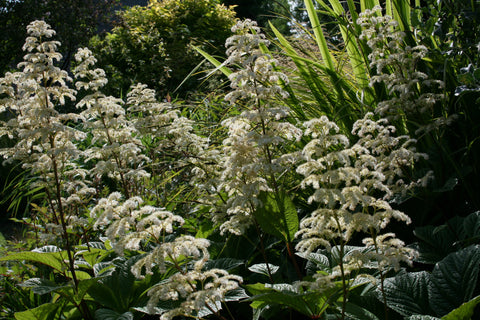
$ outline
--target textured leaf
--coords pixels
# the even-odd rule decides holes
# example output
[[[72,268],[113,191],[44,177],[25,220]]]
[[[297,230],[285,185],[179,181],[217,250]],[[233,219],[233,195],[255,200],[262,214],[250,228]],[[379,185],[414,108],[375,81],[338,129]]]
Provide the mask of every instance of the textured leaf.
[[[53,252],[60,252],[61,250],[56,246],[51,245],[47,245],[39,248],[33,249],[32,252],[46,253]]]
[[[429,263],[433,264],[440,261],[452,252],[472,244],[478,243],[480,238],[480,212],[475,212],[465,218],[461,217],[455,217],[451,219],[445,224],[437,227],[431,226],[427,226],[416,228],[414,233],[421,241],[414,246],[419,251],[420,255],[417,261],[424,263]]]
[[[279,266],[268,264],[268,268],[266,263],[261,263],[259,264],[255,264],[249,267],[248,270],[252,272],[264,275],[268,277],[270,276],[268,270],[269,268],[271,274],[275,274],[279,269]]]
[[[254,213],[256,219],[259,224],[266,233],[273,235],[285,240],[287,242],[292,242],[299,227],[299,221],[295,205],[290,198],[285,192],[282,191],[277,193],[269,192],[261,192],[258,198],[262,201],[263,206],[257,209]]]
[[[225,294],[225,298],[224,301],[229,302],[234,301],[238,301],[249,298],[248,294],[247,294],[243,288],[238,288],[234,290],[232,290],[230,291]]]
[[[207,270],[216,268],[217,269],[230,270],[242,265],[244,265],[244,263],[242,260],[230,258],[219,258],[221,259],[210,260],[206,262],[205,267]]]
[[[121,314],[115,311],[108,309],[99,309],[95,311],[95,319],[100,320],[133,320],[133,314],[130,312],[126,312]]]
[[[427,315],[414,315],[409,317],[408,316],[407,320],[439,320],[441,319],[433,316]]]
[[[431,281],[428,288],[431,308],[436,312],[438,316],[443,316],[447,314],[452,310],[471,300],[477,283],[478,274],[480,267],[480,247],[478,246],[471,246],[457,252],[452,253],[435,265],[431,275]]]
[[[416,244],[415,245],[415,249],[420,253],[416,261],[427,264],[434,264],[441,260],[456,249],[452,246],[456,239],[455,235],[450,228],[442,228],[431,226],[426,226],[417,228],[415,228],[414,235],[422,241]]]
[[[386,279],[384,285],[384,291],[387,298],[387,306],[404,316],[408,316],[416,314],[434,314],[429,305],[428,286],[429,288],[430,277],[429,273],[423,271],[421,272],[408,273],[404,272],[399,274],[395,277]]]
[[[379,320],[379,318],[374,314],[366,309],[362,307],[352,303],[348,303],[346,306],[346,312],[349,317],[349,319],[356,320]]]
[[[31,288],[34,293],[37,294],[42,295],[47,293],[54,292],[62,288],[69,287],[64,285],[59,285],[52,281],[38,278],[31,278],[22,283],[21,286],[24,287]]]
[[[328,305],[328,297],[319,293],[311,293],[305,294],[299,293],[289,290],[278,291],[272,288],[269,288],[262,284],[256,284],[254,285],[247,285],[247,290],[256,295],[249,299],[252,303],[252,307],[256,309],[265,307],[267,304],[274,305],[280,305],[289,307],[299,312],[312,318],[318,317],[320,315],[324,312]]]

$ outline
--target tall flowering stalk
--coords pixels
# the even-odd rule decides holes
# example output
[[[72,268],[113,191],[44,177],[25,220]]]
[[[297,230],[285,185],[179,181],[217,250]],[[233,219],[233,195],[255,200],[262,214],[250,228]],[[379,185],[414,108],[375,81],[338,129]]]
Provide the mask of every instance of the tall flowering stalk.
[[[375,261],[380,273],[382,290],[384,276],[389,267],[399,270],[399,262],[410,262],[416,253],[407,247],[391,233],[381,234],[392,219],[410,223],[410,218],[403,212],[393,209],[389,202],[396,195],[405,194],[408,190],[424,181],[409,181],[408,173],[415,162],[427,156],[416,152],[413,146],[414,141],[407,136],[394,137],[395,128],[387,123],[385,119],[375,121],[372,114],[368,114],[354,124],[352,134],[358,139],[353,145],[347,137],[339,133],[339,127],[325,116],[305,123],[306,129],[305,134],[311,136],[312,140],[305,146],[302,153],[306,162],[297,167],[297,172],[304,176],[301,186],[313,188],[313,193],[307,201],[317,204],[317,209],[301,221],[297,236],[300,240],[295,249],[307,255],[321,247],[331,250],[333,242],[340,250],[340,259],[338,268],[330,275],[316,274],[314,284],[304,283],[315,288],[328,287],[328,282],[338,277],[342,279],[344,295],[342,310],[342,319],[345,315],[345,308],[348,297],[349,277],[371,261]],[[345,257],[344,250],[355,234],[360,232],[371,235],[363,241],[366,246],[362,253],[354,254]]]
[[[76,104],[78,108],[84,108],[80,114],[83,118],[85,129],[93,136],[91,144],[85,152],[86,161],[94,161],[95,165],[91,172],[95,180],[100,180],[105,175],[119,182],[124,193],[127,198],[138,193],[142,181],[150,176],[143,166],[151,160],[143,154],[143,147],[134,124],[127,118],[123,100],[110,96],[104,95],[100,90],[107,82],[104,71],[98,68],[94,69],[96,61],[89,49],[85,48],[79,50],[75,56],[78,66],[73,70],[77,80],[75,84],[78,90],[85,90],[86,96]]]
[[[238,115],[226,120],[221,124],[228,129],[228,137],[223,141],[225,158],[221,178],[221,189],[225,191],[228,196],[225,220],[221,226],[223,232],[227,231],[239,235],[255,222],[253,212],[263,204],[258,198],[259,192],[279,192],[281,187],[279,179],[290,171],[296,159],[290,155],[284,154],[288,145],[301,137],[302,131],[287,121],[291,111],[275,102],[275,97],[286,97],[287,93],[279,85],[280,80],[288,82],[287,77],[280,72],[276,71],[274,66],[275,60],[267,54],[262,53],[261,46],[267,46],[268,42],[253,21],[244,20],[231,29],[237,34],[229,38],[226,43],[228,58],[228,64],[240,67],[238,71],[232,73],[230,77],[232,92],[226,95],[225,100],[238,105],[244,110]]]
[[[374,74],[371,78],[370,85],[374,86],[377,82],[384,85],[390,98],[379,102],[375,111],[380,115],[391,121],[405,120],[414,122],[418,133],[428,131],[442,125],[451,123],[456,118],[445,114],[435,114],[435,107],[438,102],[443,100],[444,96],[441,91],[445,85],[442,80],[429,79],[427,74],[418,70],[421,60],[426,57],[428,50],[424,45],[408,46],[405,42],[405,33],[399,30],[399,23],[387,15],[383,15],[381,6],[376,6],[371,10],[367,10],[359,15],[357,22],[362,28],[360,38],[366,42],[371,51],[368,56]]]
[[[181,172],[185,178],[191,175],[189,169],[192,163],[199,164],[204,156],[204,152],[208,147],[208,139],[197,134],[195,127],[195,122],[180,115],[180,106],[169,102],[159,102],[155,96],[155,91],[140,83],[131,87],[131,91],[127,95],[127,115],[137,131],[143,138],[143,142],[147,144],[146,152],[150,160],[148,168],[151,175],[151,186],[144,189],[143,195],[153,197],[159,205],[165,205],[170,201],[168,193],[169,189],[165,184]],[[179,191],[175,189],[175,193]]]
[[[220,227],[221,231],[241,235],[252,225],[262,228],[263,232],[272,233],[283,238],[286,243],[288,252],[301,278],[301,273],[296,263],[291,245],[298,223],[298,217],[294,209],[289,212],[286,208],[291,201],[285,191],[284,184],[296,161],[298,155],[289,153],[289,147],[301,138],[302,131],[290,122],[290,110],[279,103],[279,99],[285,98],[289,95],[282,89],[280,82],[288,83],[288,77],[275,69],[275,59],[262,51],[269,43],[254,22],[247,19],[236,24],[232,29],[235,35],[226,40],[228,58],[226,64],[239,68],[229,76],[232,91],[225,96],[225,100],[240,107],[243,111],[238,115],[225,120],[221,123],[228,131],[228,136],[223,142],[224,159],[219,188],[226,196],[223,214],[217,215],[215,220],[223,222]],[[277,226],[273,226],[266,216],[273,215],[273,207],[279,207],[277,218],[280,222]],[[265,253],[264,258],[270,275],[269,265]],[[266,207],[270,199],[274,205]],[[264,253],[262,240],[260,250]]]
[[[34,21],[27,27],[28,37],[23,48],[26,52],[24,59],[18,66],[22,72],[8,73],[0,81],[0,94],[7,96],[1,101],[0,111],[10,113],[10,119],[2,125],[0,135],[6,134],[16,142],[13,147],[2,149],[0,154],[9,161],[20,161],[25,169],[29,170],[35,179],[35,185],[41,187],[45,192],[48,205],[46,221],[47,227],[54,234],[61,234],[64,248],[67,254],[68,269],[76,292],[79,284],[75,269],[74,244],[68,230],[69,220],[75,220],[78,208],[82,208],[82,204],[94,191],[83,181],[87,175],[85,170],[78,167],[75,162],[81,155],[74,142],[85,138],[85,134],[68,125],[79,120],[79,115],[57,111],[69,101],[74,101],[76,92],[67,85],[72,80],[66,72],[54,65],[63,57],[57,52],[58,42],[50,40],[55,33],[44,21]],[[92,317],[83,302],[78,307],[86,319]]]

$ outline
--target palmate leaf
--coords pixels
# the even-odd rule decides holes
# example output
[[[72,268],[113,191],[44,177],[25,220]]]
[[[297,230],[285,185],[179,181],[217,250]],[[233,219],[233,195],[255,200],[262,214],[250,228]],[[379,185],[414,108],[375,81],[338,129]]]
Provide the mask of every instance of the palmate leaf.
[[[416,314],[422,315],[429,314],[433,315],[435,313],[430,309],[429,302],[428,288],[430,281],[430,274],[425,271],[409,273],[403,272],[392,278],[386,278],[384,285],[384,293],[386,294],[387,306],[404,316],[408,316]]]
[[[435,265],[431,275],[431,281],[428,286],[430,306],[439,316],[443,316],[447,314],[452,310],[471,300],[477,283],[478,275],[480,268],[480,246],[475,245],[450,254],[444,259]]]
[[[299,227],[299,221],[295,205],[287,194],[283,191],[277,192],[261,192],[258,197],[262,201],[263,206],[258,208],[254,213],[254,215],[258,223],[266,233],[276,236],[288,243],[292,242]]]

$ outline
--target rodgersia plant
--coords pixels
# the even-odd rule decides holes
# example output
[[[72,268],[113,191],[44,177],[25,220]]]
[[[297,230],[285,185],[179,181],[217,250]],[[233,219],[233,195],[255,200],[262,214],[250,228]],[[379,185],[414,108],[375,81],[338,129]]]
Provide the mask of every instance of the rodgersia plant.
[[[91,173],[95,180],[100,180],[103,176],[107,176],[119,182],[124,193],[127,198],[138,193],[143,190],[140,186],[142,181],[151,175],[145,170],[145,164],[151,160],[143,152],[143,146],[133,122],[127,118],[123,100],[110,96],[104,95],[100,90],[107,82],[104,71],[100,69],[92,69],[97,62],[89,49],[83,48],[78,51],[74,58],[78,64],[74,71],[77,89],[86,91],[85,97],[77,103],[77,108],[84,108],[80,114],[83,119],[85,128],[93,137],[90,145],[85,151],[85,161],[94,161],[95,165]]]
[[[164,280],[150,288],[148,292],[149,300],[147,307],[149,314],[159,314],[161,319],[171,319],[176,316],[200,317],[200,315],[216,314],[220,318],[221,303],[226,300],[227,293],[238,288],[243,279],[239,276],[233,275],[222,269],[206,269],[206,264],[210,256],[208,251],[209,241],[205,239],[185,235],[175,237],[171,240],[173,234],[179,226],[183,225],[184,219],[165,210],[147,205],[143,205],[143,200],[139,197],[134,197],[123,201],[120,193],[114,192],[107,198],[101,199],[90,213],[98,219],[94,226],[104,230],[114,249],[119,255],[123,255],[126,250],[134,251],[147,250],[133,266],[131,271],[138,278],[143,278],[145,274],[159,272],[166,275]],[[160,301],[178,301],[175,307],[166,309],[157,307]]]
[[[72,279],[74,292],[77,293],[79,282],[76,273],[74,251],[74,240],[71,236],[69,222],[84,223],[77,218],[78,211],[83,211],[83,204],[87,202],[96,190],[89,188],[86,171],[78,166],[76,162],[82,154],[74,142],[84,138],[85,134],[68,124],[79,122],[79,115],[59,112],[66,103],[75,100],[76,91],[67,86],[71,79],[66,72],[54,65],[63,57],[56,51],[59,43],[50,39],[55,33],[44,21],[34,21],[27,27],[28,37],[23,48],[26,52],[24,59],[18,66],[22,72],[7,73],[5,77],[0,79],[3,98],[0,111],[9,114],[10,120],[2,124],[1,135],[7,135],[15,141],[14,147],[2,149],[0,154],[9,161],[20,161],[25,169],[30,171],[36,186],[41,187],[46,196],[46,208],[39,210],[44,216],[41,222],[45,227],[48,242],[55,244],[66,251],[68,277]],[[84,318],[89,319],[91,315],[83,301],[77,305]]]
[[[347,279],[353,279],[360,269],[369,265],[373,260],[379,271],[382,290],[385,273],[391,268],[398,270],[401,262],[411,262],[416,253],[407,247],[391,233],[381,234],[393,218],[410,224],[410,218],[401,211],[393,209],[390,203],[394,196],[404,194],[413,187],[424,182],[427,177],[417,181],[409,181],[408,175],[414,163],[427,156],[416,152],[413,145],[415,141],[407,136],[394,136],[396,129],[383,119],[375,121],[372,114],[367,114],[364,118],[357,121],[354,125],[352,133],[358,140],[352,144],[347,137],[339,133],[339,127],[325,116],[305,123],[306,129],[305,134],[311,136],[312,140],[306,144],[302,152],[305,162],[297,168],[297,172],[304,176],[301,186],[312,188],[313,192],[308,201],[318,207],[301,221],[297,236],[300,240],[295,248],[306,256],[322,247],[330,251],[333,245],[341,252],[338,265],[331,274],[315,274],[313,283],[303,282],[299,284],[317,288],[329,288],[328,283],[339,277],[342,281],[344,293],[342,316],[344,316],[348,293],[351,282]],[[370,235],[363,241],[365,248],[355,254],[351,254],[345,257],[344,249],[358,233]]]
[[[442,90],[445,84],[440,80],[430,79],[426,73],[419,71],[419,63],[427,56],[428,50],[424,45],[408,46],[405,42],[405,33],[399,30],[398,22],[388,15],[383,15],[381,6],[376,6],[371,10],[367,10],[360,14],[357,23],[363,28],[360,38],[366,42],[371,51],[368,56],[374,74],[371,78],[369,85],[373,86],[377,83],[384,84],[390,98],[379,102],[374,112],[391,121],[406,120],[414,123],[417,133],[428,131],[445,124],[450,124],[455,118],[438,112],[435,107],[444,97]]]
[[[262,52],[261,47],[269,44],[254,21],[246,20],[238,23],[231,30],[237,34],[226,40],[228,58],[226,63],[241,68],[230,75],[232,91],[225,96],[225,100],[240,106],[243,110],[240,114],[226,120],[222,124],[228,131],[228,137],[223,142],[224,161],[220,187],[227,195],[225,216],[218,216],[217,220],[222,221],[221,230],[240,235],[255,222],[253,212],[263,205],[258,195],[262,192],[280,194],[282,186],[281,180],[292,168],[297,156],[288,153],[288,146],[300,139],[302,132],[287,120],[291,112],[274,100],[289,95],[280,87],[280,81],[288,82],[287,76],[275,69],[275,60],[269,55]]]

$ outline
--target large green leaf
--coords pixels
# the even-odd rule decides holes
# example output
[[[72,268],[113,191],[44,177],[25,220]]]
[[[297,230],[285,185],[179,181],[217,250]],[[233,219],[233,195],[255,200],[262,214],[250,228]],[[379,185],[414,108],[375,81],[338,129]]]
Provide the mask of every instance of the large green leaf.
[[[419,253],[418,261],[424,263],[429,263],[433,264],[443,259],[450,253],[472,244],[478,243],[480,239],[480,212],[475,212],[466,217],[455,217],[447,221],[446,224],[439,226],[426,226],[416,228],[414,232],[417,238],[421,239],[415,246]]]
[[[428,272],[425,271],[409,273],[403,272],[394,277],[386,279],[384,283],[384,293],[386,294],[387,306],[404,316],[408,316],[416,314],[424,315],[427,314],[433,315],[435,313],[430,309],[429,302],[428,289],[430,280],[430,276]]]
[[[262,192],[259,194],[259,198],[262,202],[263,206],[258,208],[254,213],[255,218],[264,231],[269,234],[279,237],[289,243],[292,242],[299,227],[299,222],[296,207],[288,195],[284,191],[278,192]]]
[[[47,303],[35,308],[20,312],[15,313],[15,319],[20,320],[55,320],[57,319],[56,315],[57,311],[61,304],[55,303]]]
[[[34,293],[42,295],[47,293],[54,292],[66,287],[70,287],[67,285],[60,285],[52,281],[44,279],[36,278],[31,278],[22,283],[21,286],[24,287],[31,288]]]
[[[480,296],[478,296],[463,304],[458,308],[452,311],[448,314],[446,316],[442,317],[442,320],[471,320],[474,314],[475,308],[480,302]]]
[[[64,261],[67,257],[66,253],[62,251],[50,252],[39,252],[29,251],[27,252],[20,252],[11,254],[4,257],[0,258],[0,261],[22,260],[41,263],[46,265],[60,272],[64,272],[67,268],[67,266]]]
[[[442,316],[446,315],[452,310],[471,300],[477,283],[478,275],[480,268],[480,246],[477,245],[466,248],[457,252],[452,253],[435,265],[431,275],[431,281],[428,286],[430,306],[436,312],[438,316]]]
[[[95,282],[90,284],[87,289],[90,296],[103,307],[114,311],[120,314],[127,312],[133,307],[140,307],[148,301],[147,293],[148,289],[161,280],[163,274],[156,272],[152,275],[146,275],[144,279],[138,280],[131,272],[131,268],[134,264],[141,256],[137,256],[128,260],[122,258],[118,258],[113,261],[115,269],[107,275]]]
[[[373,313],[362,307],[352,303],[348,303],[345,308],[346,313],[349,317],[349,319],[356,320],[379,320],[379,318]]]
[[[205,263],[205,269],[209,270],[210,269],[216,269],[231,270],[242,265],[244,265],[244,261],[239,259],[229,258],[219,258],[221,259],[210,260]]]
[[[273,265],[271,264],[261,263],[259,264],[255,264],[249,267],[248,270],[252,272],[264,275],[268,277],[272,274],[274,274],[279,270],[279,266]]]
[[[115,311],[107,309],[99,309],[95,311],[95,319],[100,320],[133,320],[133,314],[130,312],[121,313],[121,314]]]
[[[289,307],[297,311],[314,319],[319,317],[327,308],[332,300],[336,300],[337,296],[334,292],[330,291],[322,293],[317,292],[307,293],[298,292],[291,284],[279,284],[272,287],[268,287],[260,283],[246,286],[248,291],[256,295],[248,300],[253,301],[251,305],[255,309],[261,308],[267,305],[280,305]]]

